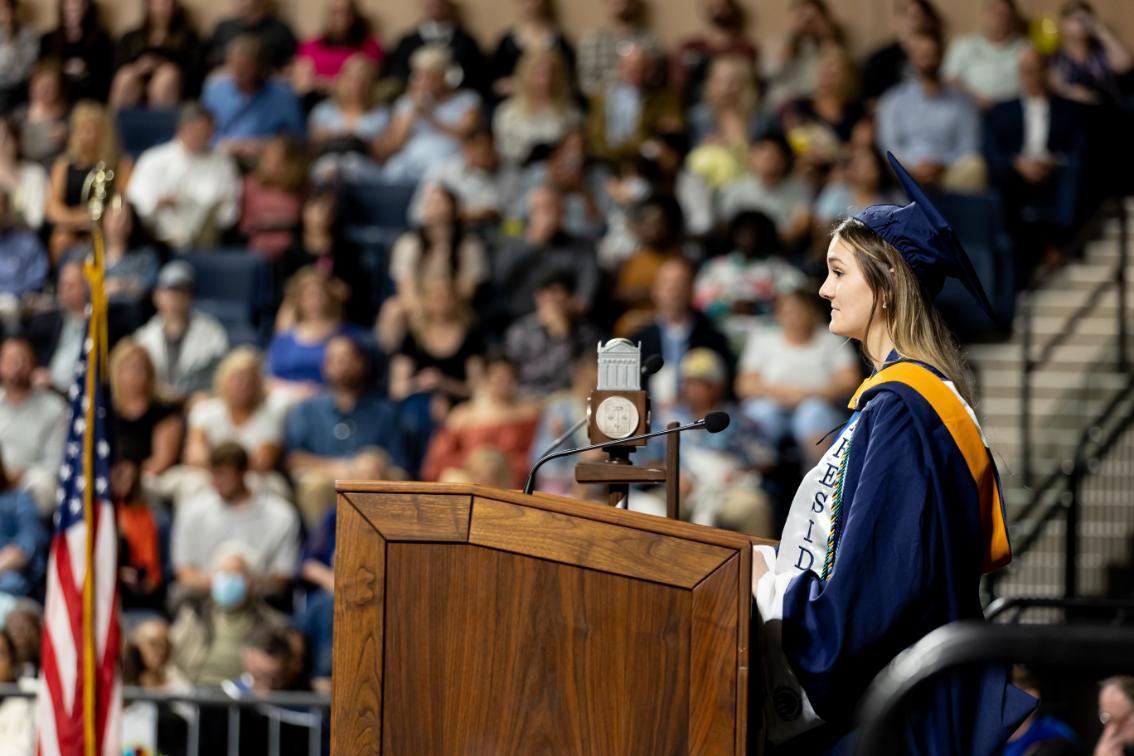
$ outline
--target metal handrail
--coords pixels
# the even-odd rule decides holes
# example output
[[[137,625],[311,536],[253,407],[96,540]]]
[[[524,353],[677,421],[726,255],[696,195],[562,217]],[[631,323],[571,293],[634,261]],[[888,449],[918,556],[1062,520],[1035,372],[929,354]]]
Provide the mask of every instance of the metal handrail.
[[[904,700],[944,672],[962,665],[985,663],[1021,663],[1050,669],[1055,668],[1100,676],[1134,672],[1134,633],[1122,628],[1056,625],[994,625],[978,621],[968,621],[942,626],[897,656],[874,680],[862,699],[857,718],[860,727],[856,753],[865,756],[888,752],[886,736]]]
[[[984,613],[985,620],[990,622],[1014,609],[1016,613],[1010,621],[1018,623],[1023,611],[1034,608],[1047,608],[1062,609],[1069,614],[1080,616],[1090,614],[1110,613],[1113,622],[1117,622],[1129,617],[1134,617],[1134,600],[1126,599],[1080,598],[1016,596],[997,598],[986,607]]]
[[[1113,218],[1119,222],[1119,258],[1110,280],[1101,281],[1068,320],[1065,328],[1052,336],[1040,350],[1038,356],[1033,357],[1033,323],[1034,309],[1031,294],[1050,277],[1052,271],[1035,279],[1029,286],[1025,297],[1021,298],[1023,370],[1021,385],[1021,472],[1025,485],[1032,485],[1031,412],[1031,375],[1050,361],[1055,350],[1071,336],[1077,324],[1098,306],[1102,295],[1112,286],[1116,286],[1119,303],[1117,319],[1118,333],[1118,368],[1120,372],[1128,372],[1126,308],[1127,294],[1126,270],[1128,258],[1127,215],[1124,197],[1108,199],[1091,217],[1069,247],[1069,253],[1076,255],[1084,250],[1106,220]],[[1044,487],[1052,485],[1055,478],[1049,475],[1044,482]]]

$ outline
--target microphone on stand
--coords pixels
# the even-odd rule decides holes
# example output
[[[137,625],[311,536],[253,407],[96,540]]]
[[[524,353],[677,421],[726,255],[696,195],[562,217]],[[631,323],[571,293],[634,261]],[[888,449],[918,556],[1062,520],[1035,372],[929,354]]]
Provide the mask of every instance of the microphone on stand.
[[[702,428],[710,433],[717,433],[727,428],[730,423],[730,417],[726,412],[716,411],[707,414],[704,418],[685,425],[644,434],[589,445],[583,447],[547,453],[537,460],[530,472],[523,493],[530,495],[533,491],[536,474],[541,466],[551,460],[594,450],[624,445],[633,441],[646,440],[664,435]]]
[[[543,452],[543,456],[549,454],[556,450],[579,430],[586,425],[588,418],[584,416],[550,444],[548,448]],[[658,353],[645,358],[641,367],[641,376],[646,377],[654,375],[664,366],[664,360]]]

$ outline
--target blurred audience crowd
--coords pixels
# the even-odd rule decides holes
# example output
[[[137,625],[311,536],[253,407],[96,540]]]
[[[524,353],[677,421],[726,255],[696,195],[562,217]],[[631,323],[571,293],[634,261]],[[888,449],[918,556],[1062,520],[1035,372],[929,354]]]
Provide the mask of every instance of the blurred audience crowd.
[[[321,33],[301,41],[265,0],[233,0],[230,16],[211,29],[198,28],[177,0],[141,0],[143,23],[115,40],[91,0],[59,0],[58,26],[40,36],[24,23],[21,0],[0,0],[0,605],[10,680],[34,672],[38,657],[36,628],[72,370],[85,338],[83,262],[91,250],[92,224],[83,198],[87,175],[99,163],[115,169],[117,193],[102,221],[111,312],[112,494],[118,507],[128,683],[166,691],[231,684],[252,691],[330,687],[336,479],[462,481],[518,488],[531,462],[584,414],[599,340],[622,335],[665,362],[649,380],[655,427],[726,408],[734,422],[725,434],[685,437],[681,456],[683,518],[769,536],[822,439],[840,424],[863,367],[852,347],[829,334],[816,292],[831,224],[870,204],[899,201],[882,155],[891,150],[932,191],[991,201],[1014,242],[1017,283],[1039,265],[1059,265],[1070,240],[1115,175],[1116,139],[1131,122],[1134,58],[1087,2],[1066,2],[1058,16],[1058,42],[1037,48],[1015,1],[984,0],[978,29],[946,29],[933,2],[897,0],[897,36],[856,60],[832,2],[794,0],[778,49],[757,48],[751,22],[734,0],[700,0],[703,27],[668,50],[645,24],[644,0],[607,0],[591,31],[572,41],[557,24],[552,0],[518,0],[514,25],[489,49],[469,34],[451,0],[422,0],[420,23],[399,39],[379,39],[355,0],[326,0]],[[574,483],[570,464],[546,466],[540,489],[588,498],[598,495]],[[631,503],[646,512],[665,509],[655,492],[643,491]],[[170,737],[186,724],[179,714],[158,728]],[[650,445],[637,458],[661,458],[664,448]]]

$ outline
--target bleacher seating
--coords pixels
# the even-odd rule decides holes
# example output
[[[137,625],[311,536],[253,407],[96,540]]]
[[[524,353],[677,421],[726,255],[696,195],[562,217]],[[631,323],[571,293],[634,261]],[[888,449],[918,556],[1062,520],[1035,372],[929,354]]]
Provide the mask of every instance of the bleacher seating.
[[[174,137],[177,128],[178,114],[177,109],[159,109],[129,108],[116,111],[116,123],[122,149],[135,159],[145,150],[169,141]]]
[[[949,279],[937,300],[937,305],[954,331],[962,338],[974,338],[1010,332],[1015,306],[1016,276],[1012,242],[1003,225],[1001,201],[994,193],[972,194],[957,194],[935,193],[933,199],[941,213],[950,220],[975,269],[996,314],[996,321],[991,323],[968,291],[955,279]]]
[[[368,181],[364,182],[348,182],[341,188],[339,212],[348,240],[363,246],[388,245],[408,226],[407,215],[416,187],[412,184],[396,184]]]
[[[272,322],[273,288],[269,263],[262,258],[241,249],[227,250],[203,250],[178,254],[178,258],[187,262],[193,267],[196,277],[196,295],[194,301],[196,307],[217,317],[227,327],[232,344],[265,344],[270,335]]]

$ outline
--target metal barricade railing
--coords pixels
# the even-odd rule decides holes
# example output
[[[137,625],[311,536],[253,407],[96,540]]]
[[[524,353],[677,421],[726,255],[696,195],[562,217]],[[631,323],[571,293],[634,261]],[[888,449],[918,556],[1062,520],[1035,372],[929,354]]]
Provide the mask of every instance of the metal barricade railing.
[[[189,756],[199,756],[201,743],[200,721],[202,709],[225,709],[227,717],[227,756],[240,756],[240,712],[244,709],[254,710],[268,720],[268,753],[272,756],[280,755],[282,725],[307,730],[307,756],[320,756],[324,751],[324,735],[330,708],[330,696],[311,692],[280,691],[267,696],[257,696],[242,694],[233,687],[228,686],[218,689],[199,689],[187,692],[159,692],[126,685],[123,689],[123,705],[143,702],[170,707],[189,707],[194,715],[187,718],[188,734],[185,752]],[[34,699],[38,694],[37,688],[13,684],[0,684],[0,700],[11,697]]]
[[[1054,625],[1006,625],[973,621],[956,623],[939,628],[903,652],[876,677],[864,697],[858,711],[859,735],[856,754],[868,755],[896,752],[888,747],[888,738],[903,704],[910,696],[943,673],[968,664],[1020,663],[1034,667],[1102,677],[1122,673],[1134,673],[1134,634],[1129,629],[1110,627]]]

